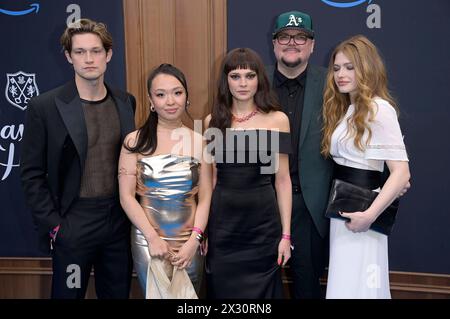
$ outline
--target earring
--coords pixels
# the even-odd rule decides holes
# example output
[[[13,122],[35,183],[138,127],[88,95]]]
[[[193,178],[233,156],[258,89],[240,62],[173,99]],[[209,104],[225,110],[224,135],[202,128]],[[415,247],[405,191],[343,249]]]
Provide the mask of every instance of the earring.
[[[186,107],[187,109],[190,105],[190,103],[189,99],[186,103]]]
[[[153,112],[155,112],[155,107],[152,105],[150,105],[150,110]]]

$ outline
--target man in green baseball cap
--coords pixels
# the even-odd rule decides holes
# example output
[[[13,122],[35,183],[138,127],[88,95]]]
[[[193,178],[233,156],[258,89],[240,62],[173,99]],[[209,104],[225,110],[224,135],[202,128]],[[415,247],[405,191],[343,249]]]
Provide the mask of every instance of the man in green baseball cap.
[[[315,38],[311,16],[298,10],[282,13],[276,18],[272,36],[272,41],[277,64],[268,74],[273,76],[273,89],[277,94],[283,111],[288,115],[290,123],[293,153],[289,155],[290,172],[292,187],[291,240],[294,247],[289,263],[293,282],[292,297],[297,298],[320,298],[324,297],[319,280],[323,274],[328,258],[328,244],[329,222],[324,216],[328,198],[332,175],[332,161],[324,158],[320,155],[321,141],[323,91],[326,72],[324,68],[310,64],[309,59],[314,50]]]

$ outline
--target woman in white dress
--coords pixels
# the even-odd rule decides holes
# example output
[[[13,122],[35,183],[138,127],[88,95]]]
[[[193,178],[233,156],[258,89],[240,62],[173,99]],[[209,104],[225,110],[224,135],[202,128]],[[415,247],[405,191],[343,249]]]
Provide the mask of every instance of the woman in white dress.
[[[330,256],[326,297],[330,299],[339,298],[365,298],[390,299],[387,236],[369,229],[378,216],[398,197],[409,183],[410,175],[407,156],[398,120],[398,110],[387,89],[387,80],[385,68],[377,49],[365,36],[357,35],[339,44],[333,53],[329,64],[323,111],[324,121],[322,148],[323,155],[332,157],[336,165],[336,171],[350,171],[350,175],[374,175],[380,179],[386,162],[390,175],[371,206],[364,212],[341,212],[341,216],[350,220],[331,219],[330,228]]]

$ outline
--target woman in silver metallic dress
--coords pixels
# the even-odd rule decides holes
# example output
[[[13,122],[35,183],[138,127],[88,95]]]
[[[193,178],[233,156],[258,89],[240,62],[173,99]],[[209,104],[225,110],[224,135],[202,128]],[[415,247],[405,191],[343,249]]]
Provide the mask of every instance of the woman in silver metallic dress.
[[[147,286],[147,270],[151,258],[161,258],[165,263],[166,268],[176,267],[186,270],[197,292],[200,286],[203,269],[203,257],[200,251],[204,230],[207,224],[212,190],[210,161],[206,162],[202,159],[203,136],[182,125],[182,117],[189,105],[186,80],[182,72],[170,64],[162,64],[150,73],[147,84],[151,112],[145,124],[138,130],[129,134],[123,145],[119,162],[119,180],[121,204],[133,224],[132,235],[132,247],[134,266],[144,293]],[[139,201],[135,198],[138,194]]]

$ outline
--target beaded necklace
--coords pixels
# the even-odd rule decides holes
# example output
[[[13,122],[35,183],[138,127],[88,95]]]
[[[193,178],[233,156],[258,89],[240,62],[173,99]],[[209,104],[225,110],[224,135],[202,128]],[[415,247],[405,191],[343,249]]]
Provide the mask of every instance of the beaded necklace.
[[[232,115],[232,120],[239,123],[247,121],[253,117],[258,113],[258,110],[256,109],[250,113],[249,114],[242,117],[238,117],[233,114]]]

